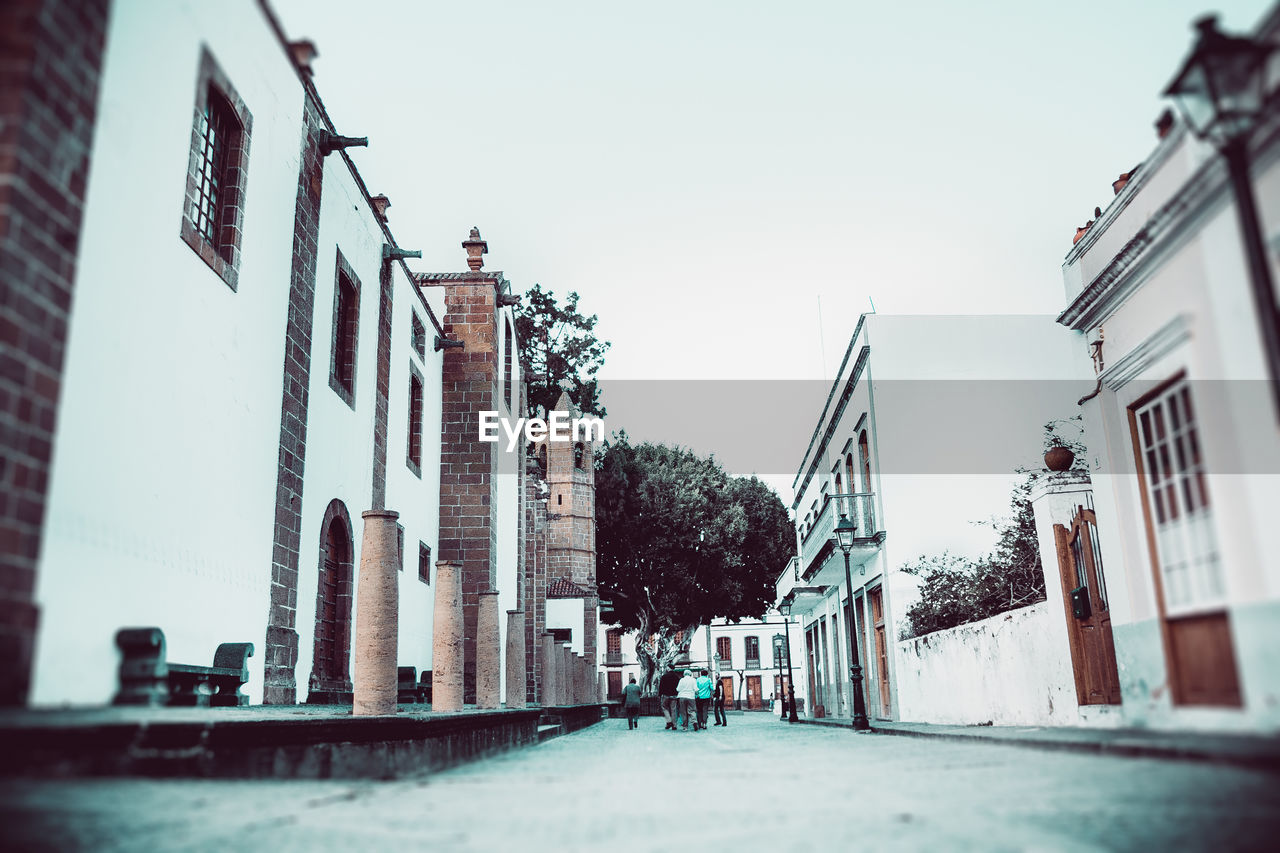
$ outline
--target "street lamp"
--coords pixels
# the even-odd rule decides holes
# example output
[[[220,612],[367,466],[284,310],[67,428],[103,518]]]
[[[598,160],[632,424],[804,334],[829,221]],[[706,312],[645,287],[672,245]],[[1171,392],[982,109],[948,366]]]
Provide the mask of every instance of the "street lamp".
[[[1218,30],[1216,15],[1197,20],[1198,38],[1193,50],[1163,94],[1174,98],[1194,135],[1215,145],[1226,161],[1236,203],[1253,296],[1271,380],[1273,399],[1280,417],[1280,314],[1250,178],[1249,134],[1262,114],[1265,97],[1265,64],[1275,47],[1246,37],[1227,36]]]
[[[835,529],[838,544],[844,554],[844,562],[847,592],[850,602],[849,614],[847,619],[850,643],[850,669],[853,692],[853,729],[861,731],[870,729],[866,715],[862,687],[862,670],[859,660],[855,620],[852,613],[853,591],[850,569],[850,552],[853,546],[857,525],[842,513]]]
[[[776,700],[779,704],[779,721],[787,722],[785,691],[782,688],[782,660],[784,639],[782,634],[774,634],[773,639],[773,645],[775,666],[779,688],[776,694]]]
[[[790,712],[788,722],[793,723],[798,722],[794,685],[792,676],[791,657],[789,643],[789,631],[791,604],[788,600],[778,604],[778,610],[784,618],[784,631],[785,653],[787,665],[787,686]]]

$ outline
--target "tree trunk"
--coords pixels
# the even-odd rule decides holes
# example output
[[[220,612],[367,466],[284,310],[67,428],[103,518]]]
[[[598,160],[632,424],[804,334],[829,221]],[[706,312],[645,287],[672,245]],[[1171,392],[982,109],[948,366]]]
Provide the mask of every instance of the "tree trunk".
[[[693,632],[697,625],[686,628],[682,632],[665,627],[651,630],[652,619],[642,612],[640,616],[641,625],[636,638],[636,654],[641,667],[640,684],[642,695],[651,696],[657,694],[657,684],[660,677],[681,656],[688,657],[688,650]],[[683,633],[680,641],[676,642],[676,635]],[[654,640],[650,649],[650,638]]]

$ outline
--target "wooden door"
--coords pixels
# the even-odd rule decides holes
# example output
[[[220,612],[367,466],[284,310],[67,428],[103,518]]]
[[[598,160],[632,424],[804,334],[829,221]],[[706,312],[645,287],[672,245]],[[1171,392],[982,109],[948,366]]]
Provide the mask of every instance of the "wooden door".
[[[732,676],[722,676],[721,681],[726,709],[727,708],[737,709],[736,708],[733,680]]]
[[[622,696],[622,672],[617,670],[607,671],[607,698],[616,698]]]
[[[1108,598],[1094,510],[1080,506],[1069,528],[1058,524],[1054,528],[1067,623],[1078,701],[1080,705],[1121,703],[1118,672],[1113,640]]]
[[[1205,462],[1201,452],[1196,408],[1186,376],[1180,373],[1129,407],[1129,421],[1138,475],[1143,485],[1141,495],[1172,700],[1177,705],[1242,706],[1243,700],[1227,607],[1226,579],[1217,543],[1217,533]]]
[[[758,710],[763,709],[761,676],[746,676],[747,698],[747,710]]]
[[[887,718],[890,716],[891,700],[888,667],[888,649],[882,599],[882,589],[878,587],[867,594],[871,605],[880,700],[880,716]]]
[[[345,576],[349,563],[347,543],[340,521],[335,519],[327,531],[326,547],[319,580],[319,600],[315,634],[315,659],[313,670],[319,679],[326,684],[343,680],[346,676],[344,617],[342,606]]]

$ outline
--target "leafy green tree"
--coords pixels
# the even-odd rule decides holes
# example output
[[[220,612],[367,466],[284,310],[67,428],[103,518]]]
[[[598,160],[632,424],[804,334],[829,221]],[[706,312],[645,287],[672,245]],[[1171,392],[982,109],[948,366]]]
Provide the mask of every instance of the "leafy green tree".
[[[785,508],[770,488],[756,478],[731,478],[714,458],[701,457],[686,449],[651,443],[632,445],[624,433],[609,444],[599,459],[596,481],[597,579],[601,597],[612,602],[612,620],[638,633],[637,652],[642,668],[642,691],[653,693],[657,675],[681,655],[687,655],[693,630],[719,616],[734,621],[762,616],[771,602],[774,578],[793,550],[793,535]]]
[[[515,311],[515,327],[528,390],[528,416],[540,416],[553,408],[563,390],[567,388],[570,398],[581,413],[604,417],[606,412],[600,402],[596,375],[611,344],[598,339],[595,330],[598,320],[597,315],[586,316],[579,311],[579,294],[570,291],[562,305],[551,290],[544,290],[536,283],[523,296]]]

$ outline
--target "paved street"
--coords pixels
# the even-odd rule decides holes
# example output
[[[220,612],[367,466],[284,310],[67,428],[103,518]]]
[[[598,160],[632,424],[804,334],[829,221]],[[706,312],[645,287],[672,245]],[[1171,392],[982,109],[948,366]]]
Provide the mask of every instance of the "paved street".
[[[730,726],[701,733],[664,732],[661,720],[646,718],[636,733],[618,719],[543,744],[425,778],[390,782],[295,782],[95,780],[0,783],[0,829],[4,849],[185,850],[552,850],[769,850],[926,849],[935,850],[1260,849],[1280,835],[1280,776],[1250,770],[1153,759],[1133,759],[884,735],[857,735],[826,727],[783,725],[770,715],[733,715]]]

